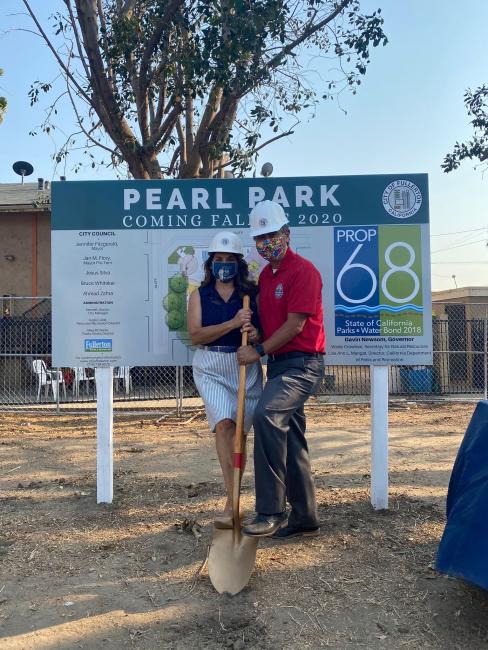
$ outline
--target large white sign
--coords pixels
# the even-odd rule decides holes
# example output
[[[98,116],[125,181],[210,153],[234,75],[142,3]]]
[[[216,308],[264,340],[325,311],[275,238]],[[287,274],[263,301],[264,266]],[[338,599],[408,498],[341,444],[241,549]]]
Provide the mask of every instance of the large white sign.
[[[192,350],[187,332],[186,311],[189,294],[199,286],[210,240],[216,231],[228,228],[243,237],[246,261],[256,279],[263,264],[248,233],[248,214],[256,202],[268,198],[282,203],[291,224],[291,247],[313,262],[322,273],[328,364],[395,365],[431,364],[432,360],[428,203],[427,175],[400,175],[228,180],[53,182],[52,262],[53,276],[53,363],[57,366],[138,366],[191,364]]]

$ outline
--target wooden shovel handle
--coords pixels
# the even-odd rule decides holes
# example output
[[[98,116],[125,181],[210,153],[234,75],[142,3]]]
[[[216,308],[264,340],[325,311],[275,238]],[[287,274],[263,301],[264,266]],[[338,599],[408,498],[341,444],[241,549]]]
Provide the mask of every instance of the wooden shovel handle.
[[[237,405],[236,430],[234,446],[234,471],[233,494],[233,513],[234,527],[240,526],[239,516],[240,486],[244,456],[244,449],[245,445],[244,434],[245,396],[246,388],[246,366],[242,364],[239,368],[239,379]],[[248,344],[248,332],[242,332],[241,344],[244,346]],[[243,299],[243,308],[248,309],[250,305],[250,298],[246,295]]]
[[[242,364],[239,368],[239,376],[238,393],[237,406],[236,429],[236,433],[234,451],[237,454],[241,452],[243,437],[245,406],[246,374],[246,366]],[[245,347],[248,343],[248,332],[242,332],[241,345]],[[245,295],[243,301],[243,308],[248,310],[250,303],[249,296]]]

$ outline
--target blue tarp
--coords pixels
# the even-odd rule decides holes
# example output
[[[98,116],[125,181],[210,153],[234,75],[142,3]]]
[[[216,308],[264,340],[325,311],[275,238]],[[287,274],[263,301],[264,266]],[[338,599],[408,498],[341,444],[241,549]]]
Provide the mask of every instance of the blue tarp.
[[[436,567],[439,571],[454,577],[459,577],[488,590],[488,401],[481,401],[477,405],[457,455],[450,480],[447,499],[447,521],[438,552]]]

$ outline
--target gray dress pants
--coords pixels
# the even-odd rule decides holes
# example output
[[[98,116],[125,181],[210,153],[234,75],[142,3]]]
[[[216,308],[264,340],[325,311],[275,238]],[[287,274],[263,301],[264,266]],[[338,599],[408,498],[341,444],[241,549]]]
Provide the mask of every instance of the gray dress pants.
[[[267,381],[253,416],[254,438],[254,453],[256,504],[256,512],[269,515],[284,512],[287,500],[292,507],[287,524],[294,527],[313,527],[318,525],[317,508],[307,443],[305,436],[306,424],[304,410],[304,405],[308,398],[317,391],[323,378],[324,366],[323,357],[297,356],[297,357],[268,361]]]

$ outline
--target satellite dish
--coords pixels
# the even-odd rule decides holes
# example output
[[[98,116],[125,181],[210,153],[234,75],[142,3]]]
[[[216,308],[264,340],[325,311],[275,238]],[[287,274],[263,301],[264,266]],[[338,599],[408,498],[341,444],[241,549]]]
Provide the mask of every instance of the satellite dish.
[[[264,163],[261,170],[261,175],[264,177],[270,177],[273,171],[273,166],[271,163],[267,162],[265,163]]]
[[[29,162],[23,161],[18,161],[13,164],[12,168],[13,168],[14,172],[22,177],[22,185],[24,180],[24,176],[28,176],[32,174],[34,170],[33,166]]]

